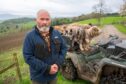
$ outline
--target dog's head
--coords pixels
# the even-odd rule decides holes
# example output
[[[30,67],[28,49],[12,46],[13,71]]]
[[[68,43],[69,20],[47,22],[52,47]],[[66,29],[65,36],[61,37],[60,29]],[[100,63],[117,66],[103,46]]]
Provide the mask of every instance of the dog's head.
[[[89,35],[91,36],[89,37],[93,37],[91,38],[98,36],[101,32],[101,30],[96,26],[92,26],[90,29]]]

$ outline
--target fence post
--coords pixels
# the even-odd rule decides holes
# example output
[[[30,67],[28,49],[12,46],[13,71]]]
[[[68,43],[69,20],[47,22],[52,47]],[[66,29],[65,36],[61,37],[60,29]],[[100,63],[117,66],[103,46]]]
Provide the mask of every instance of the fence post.
[[[17,53],[13,53],[13,58],[15,63],[17,75],[21,83],[22,79],[22,78],[20,70],[18,61],[17,57]]]

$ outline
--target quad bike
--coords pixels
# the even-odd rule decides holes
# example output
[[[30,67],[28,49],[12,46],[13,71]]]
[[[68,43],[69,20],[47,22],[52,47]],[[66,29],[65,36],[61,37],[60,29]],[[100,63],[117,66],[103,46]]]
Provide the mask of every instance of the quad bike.
[[[89,52],[88,53],[84,52],[78,52],[77,45],[75,45],[75,47],[73,51],[68,51],[67,56],[66,56],[64,64],[62,66],[61,70],[62,74],[65,78],[70,80],[74,80],[78,78],[89,81],[94,84],[126,84],[126,40],[118,38],[117,36],[113,36],[111,35],[108,39],[108,41],[101,41],[99,42],[95,45],[90,48],[93,49]],[[70,42],[68,39],[68,38],[65,37],[66,40]],[[68,45],[70,46],[69,43]]]

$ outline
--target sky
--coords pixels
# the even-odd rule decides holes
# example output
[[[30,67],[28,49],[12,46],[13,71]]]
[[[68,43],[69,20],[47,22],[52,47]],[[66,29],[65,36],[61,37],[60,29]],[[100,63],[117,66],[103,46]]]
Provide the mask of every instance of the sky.
[[[45,9],[46,10],[50,12],[48,13],[50,13],[52,17],[69,17],[78,16],[82,14],[87,14],[92,12],[93,10],[93,6],[97,4],[98,4],[99,0],[0,0],[0,14],[9,14],[7,13],[11,14],[23,16],[27,16],[31,17],[31,16],[35,17],[36,16],[36,12],[41,9]],[[106,7],[107,7],[109,12],[118,12],[120,7],[122,4],[123,3],[122,0],[103,0],[106,2],[104,2]]]

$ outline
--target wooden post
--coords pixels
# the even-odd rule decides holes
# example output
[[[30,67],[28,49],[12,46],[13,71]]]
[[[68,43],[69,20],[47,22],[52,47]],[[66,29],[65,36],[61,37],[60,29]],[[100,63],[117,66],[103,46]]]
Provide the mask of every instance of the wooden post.
[[[13,57],[15,63],[17,75],[20,81],[22,81],[22,78],[20,70],[18,61],[17,57],[17,53],[15,53],[14,52]]]

